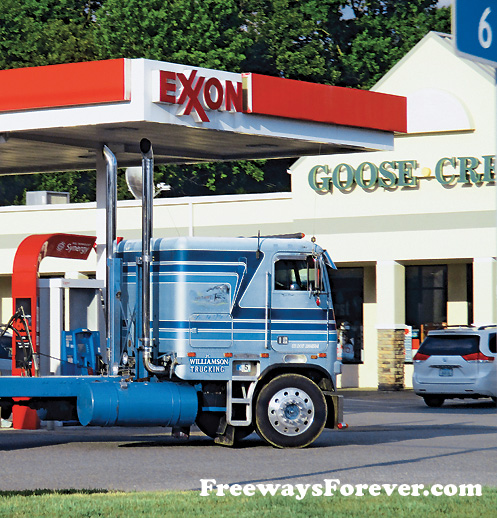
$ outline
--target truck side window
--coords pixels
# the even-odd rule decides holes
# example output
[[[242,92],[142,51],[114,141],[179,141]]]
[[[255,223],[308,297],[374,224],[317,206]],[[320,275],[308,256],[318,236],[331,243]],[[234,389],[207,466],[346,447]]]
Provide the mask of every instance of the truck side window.
[[[294,260],[282,259],[275,262],[275,273],[274,290],[307,290],[307,264],[305,260]]]

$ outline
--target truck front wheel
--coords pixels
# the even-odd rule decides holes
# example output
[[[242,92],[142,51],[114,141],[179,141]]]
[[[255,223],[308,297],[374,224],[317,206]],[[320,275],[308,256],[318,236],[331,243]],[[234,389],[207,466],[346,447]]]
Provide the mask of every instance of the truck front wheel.
[[[311,380],[302,375],[294,374],[283,374],[276,377],[263,387],[257,398],[255,408],[255,423],[257,433],[266,441],[273,446],[281,448],[302,448],[312,443],[321,434],[327,419],[327,407],[324,395],[317,385]]]

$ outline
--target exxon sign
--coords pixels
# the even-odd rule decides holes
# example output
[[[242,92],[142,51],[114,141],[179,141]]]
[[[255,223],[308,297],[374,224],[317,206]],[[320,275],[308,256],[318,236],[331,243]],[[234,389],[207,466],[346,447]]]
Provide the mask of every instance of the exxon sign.
[[[243,95],[241,82],[220,79],[216,77],[205,77],[199,74],[197,70],[186,71],[185,73],[161,70],[155,75],[154,85],[156,89],[155,102],[181,105],[177,115],[191,115],[196,122],[209,122],[208,110],[243,112]]]

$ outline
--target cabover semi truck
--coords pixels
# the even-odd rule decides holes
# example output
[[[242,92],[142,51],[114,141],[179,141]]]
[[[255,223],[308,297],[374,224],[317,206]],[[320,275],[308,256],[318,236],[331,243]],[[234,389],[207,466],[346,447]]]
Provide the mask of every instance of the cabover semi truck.
[[[268,443],[277,447],[305,447],[314,441],[325,428],[336,428],[342,423],[342,399],[336,392],[336,375],[340,373],[341,363],[337,358],[337,334],[331,295],[329,272],[335,267],[327,252],[301,235],[259,236],[242,238],[152,237],[153,159],[151,143],[144,138],[141,142],[143,181],[141,240],[116,240],[115,235],[115,159],[108,148],[103,148],[108,170],[106,317],[107,350],[103,356],[103,362],[93,375],[36,376],[36,351],[26,356],[24,376],[0,377],[0,405],[7,414],[15,403],[39,410],[47,420],[78,420],[84,426],[167,426],[177,435],[187,436],[193,424],[219,444],[232,445],[255,430]]]

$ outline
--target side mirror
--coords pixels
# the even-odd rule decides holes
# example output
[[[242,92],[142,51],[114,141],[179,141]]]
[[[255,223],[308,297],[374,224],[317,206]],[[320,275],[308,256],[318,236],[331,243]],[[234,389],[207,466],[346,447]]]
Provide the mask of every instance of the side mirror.
[[[314,269],[315,258],[312,256],[308,256],[307,259],[307,287],[309,294],[309,298],[314,293],[315,287],[315,267]]]
[[[323,290],[324,283],[323,281],[322,264],[318,256],[308,256],[307,261],[307,272],[308,286],[309,296],[313,295],[318,296]]]

